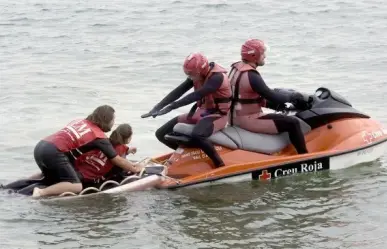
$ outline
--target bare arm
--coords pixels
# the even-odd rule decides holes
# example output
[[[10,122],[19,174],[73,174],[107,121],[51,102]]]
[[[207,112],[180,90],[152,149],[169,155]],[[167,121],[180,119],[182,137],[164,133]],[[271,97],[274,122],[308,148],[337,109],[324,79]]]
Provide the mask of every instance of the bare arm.
[[[92,145],[90,142],[89,146],[93,146],[100,149],[113,164],[121,168],[126,171],[131,171],[129,172],[137,173],[141,172],[141,171],[144,166],[142,165],[137,164],[136,166],[132,163],[119,155],[117,153],[110,142],[109,139],[97,139],[92,142]]]
[[[126,171],[131,171],[129,172],[137,173],[141,172],[141,171],[144,166],[139,164],[135,165],[135,164],[119,156],[113,157],[115,158],[110,159],[113,164],[121,168]]]

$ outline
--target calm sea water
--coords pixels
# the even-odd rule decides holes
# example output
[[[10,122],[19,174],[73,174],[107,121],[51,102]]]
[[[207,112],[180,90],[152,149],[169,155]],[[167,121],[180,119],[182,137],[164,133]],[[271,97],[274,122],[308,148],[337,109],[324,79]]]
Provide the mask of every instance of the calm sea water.
[[[8,182],[20,176],[32,174],[38,170],[31,153],[38,140],[60,128],[73,118],[86,116],[98,105],[109,104],[117,110],[117,123],[130,122],[135,132],[133,142],[138,148],[138,153],[132,158],[137,159],[169,151],[154,138],[154,131],[167,120],[189,109],[185,107],[155,119],[141,119],[140,115],[146,112],[166,94],[184,79],[181,63],[190,52],[199,51],[226,67],[238,59],[240,46],[248,38],[263,38],[270,47],[266,66],[260,69],[269,87],[289,87],[312,93],[319,86],[327,86],[342,94],[359,109],[387,124],[385,113],[387,46],[387,6],[381,1],[351,1],[347,0],[311,1],[201,1],[73,1],[0,1],[0,152],[0,182]],[[116,196],[49,204],[0,193],[0,248],[237,248],[384,248],[387,241],[385,235],[387,187],[386,162],[384,157],[374,163],[361,165],[342,171],[296,176],[265,183],[249,182],[175,191],[154,191],[124,194]]]

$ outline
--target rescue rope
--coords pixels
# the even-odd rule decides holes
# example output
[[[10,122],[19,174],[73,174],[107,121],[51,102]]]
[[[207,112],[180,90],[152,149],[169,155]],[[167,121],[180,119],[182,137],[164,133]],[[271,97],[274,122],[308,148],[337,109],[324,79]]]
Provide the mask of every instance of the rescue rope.
[[[121,181],[120,183],[116,181],[112,180],[109,180],[101,184],[102,185],[98,188],[94,187],[89,187],[84,189],[78,194],[76,194],[72,192],[65,192],[59,195],[59,197],[70,196],[84,195],[101,192],[108,189],[104,188],[109,185],[113,185],[113,189],[115,187],[122,186],[129,183],[142,179],[146,173],[146,168],[148,167],[144,167],[139,174],[133,175],[128,176]],[[156,173],[154,174],[149,174],[151,175],[155,175],[174,181],[175,183],[180,184],[180,181],[171,177],[165,175],[161,173]],[[146,158],[142,160],[136,163],[137,164],[146,161],[147,159],[152,160],[151,158]],[[153,165],[149,165],[150,168]],[[158,166],[164,166],[162,165],[158,164],[160,165]]]

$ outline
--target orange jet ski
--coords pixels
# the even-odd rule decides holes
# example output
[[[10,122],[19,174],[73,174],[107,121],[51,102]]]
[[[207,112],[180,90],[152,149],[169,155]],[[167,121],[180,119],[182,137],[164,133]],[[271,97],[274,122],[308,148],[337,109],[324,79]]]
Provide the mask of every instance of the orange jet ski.
[[[329,170],[343,169],[361,163],[373,161],[382,156],[385,151],[387,143],[387,132],[379,122],[372,119],[367,115],[357,110],[342,96],[327,88],[321,87],[316,90],[314,95],[308,96],[310,106],[305,110],[296,110],[293,106],[289,106],[282,112],[286,115],[292,115],[298,119],[301,124],[309,154],[298,155],[290,141],[287,132],[274,135],[270,134],[254,133],[235,126],[229,126],[211,136],[210,139],[226,165],[216,169],[206,154],[201,149],[190,147],[190,135],[194,126],[180,123],[175,126],[172,134],[167,134],[165,138],[179,143],[179,148],[171,153],[152,158],[154,162],[167,166],[167,177],[156,187],[164,189],[170,189],[195,185],[219,183],[227,181],[260,180],[265,180],[297,174]],[[289,91],[285,89],[276,89],[282,91]]]

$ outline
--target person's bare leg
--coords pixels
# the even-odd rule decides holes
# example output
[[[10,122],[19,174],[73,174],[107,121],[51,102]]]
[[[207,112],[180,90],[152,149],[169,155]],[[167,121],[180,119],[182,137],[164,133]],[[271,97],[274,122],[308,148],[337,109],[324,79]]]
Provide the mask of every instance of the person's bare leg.
[[[40,171],[39,173],[35,173],[35,174],[27,178],[27,179],[38,180],[43,178],[43,175]]]
[[[82,191],[82,183],[81,183],[59,182],[61,183],[59,183],[55,184],[43,189],[41,189],[37,187],[34,188],[32,196],[35,197],[41,197],[48,196],[59,195],[65,192],[72,192],[76,194],[77,194]]]

